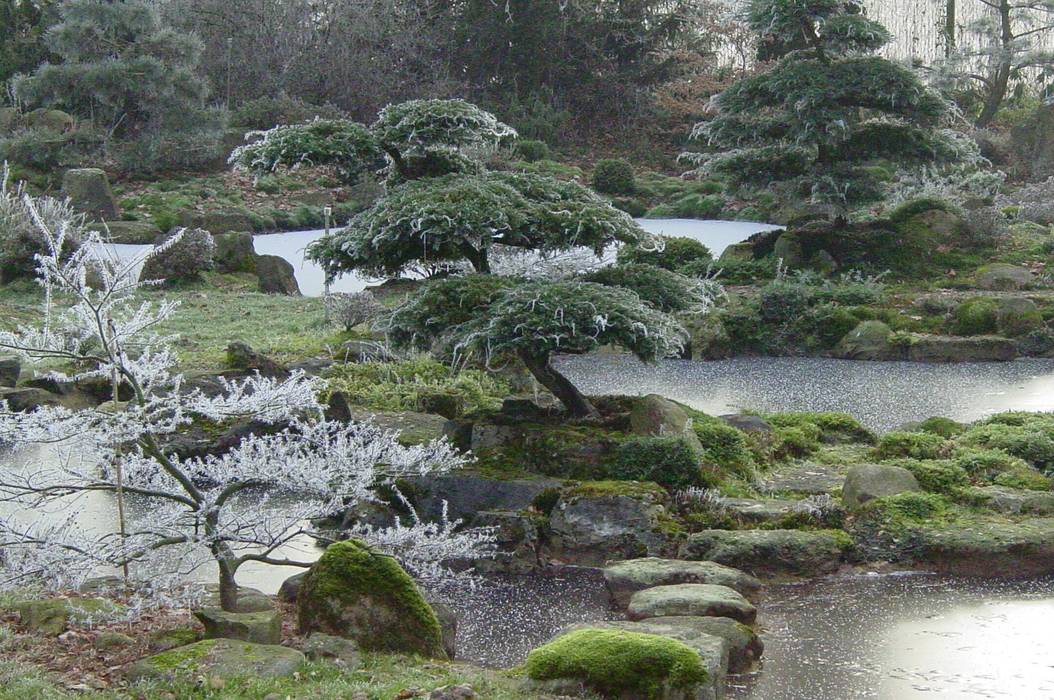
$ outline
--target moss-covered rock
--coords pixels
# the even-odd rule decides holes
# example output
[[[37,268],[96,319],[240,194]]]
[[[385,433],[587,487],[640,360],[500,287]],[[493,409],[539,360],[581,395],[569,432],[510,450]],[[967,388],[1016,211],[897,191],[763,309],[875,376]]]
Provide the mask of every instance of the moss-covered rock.
[[[862,322],[841,340],[835,352],[837,356],[845,359],[866,360],[874,361],[891,359],[896,351],[891,341],[892,329],[881,321],[874,320]]]
[[[601,566],[608,561],[662,554],[668,539],[662,528],[666,493],[660,486],[645,482],[618,481],[585,482],[563,493],[550,515],[550,545],[553,556],[564,561],[590,566]]]
[[[161,652],[183,646],[189,645],[201,640],[201,634],[198,630],[189,628],[177,628],[171,629],[155,630],[148,635],[148,640],[149,648],[155,652]]]
[[[79,212],[83,213],[93,220],[110,221],[119,219],[116,201],[110,187],[106,173],[98,168],[79,168],[67,170],[63,176],[62,187],[62,195],[70,200],[72,206]]]
[[[282,646],[254,644],[249,642],[224,639],[211,639],[172,649],[137,661],[128,668],[127,675],[130,681],[168,681],[180,677],[193,677],[202,676],[226,679],[241,677],[268,678],[291,676],[306,662],[305,656],[299,651]]]
[[[991,577],[1020,577],[1050,575],[1054,572],[1054,519],[1034,519],[1013,523],[986,523],[956,524],[920,529],[914,555],[921,562],[940,571],[960,575]]]
[[[921,489],[914,475],[905,468],[890,465],[862,464],[853,466],[848,472],[842,493],[843,503],[849,508],[856,508],[873,499],[913,491],[920,491]]]
[[[301,633],[322,632],[355,640],[363,650],[418,654],[440,658],[445,658],[440,622],[414,582],[394,558],[374,551],[359,541],[349,540],[332,544],[310,570],[300,586],[297,602],[298,627]]]
[[[670,700],[694,697],[693,690],[707,682],[708,675],[696,651],[681,642],[661,636],[609,629],[584,629],[566,634],[529,653],[525,667],[527,675],[537,681],[569,679],[579,681],[608,698],[629,698],[643,700]]]
[[[836,570],[851,551],[853,544],[849,536],[841,530],[706,530],[689,536],[679,552],[684,559],[713,561],[740,569],[760,577],[813,576]]]
[[[143,221],[108,221],[103,223],[93,224],[88,228],[98,231],[114,243],[129,244],[151,245],[163,233],[154,223]]]
[[[261,644],[279,644],[281,640],[281,617],[277,610],[241,613],[224,611],[218,608],[208,608],[194,611],[194,615],[205,628],[206,639],[217,638],[225,638],[241,640]]]
[[[1019,290],[1028,288],[1034,282],[1034,275],[1028,268],[1004,263],[993,263],[979,268],[974,275],[975,282],[979,288],[989,290]]]
[[[65,631],[70,624],[96,624],[114,619],[123,614],[125,609],[123,605],[101,598],[50,598],[42,599],[25,600],[15,603],[13,608],[19,615],[21,624],[28,628],[49,636],[56,636]]]

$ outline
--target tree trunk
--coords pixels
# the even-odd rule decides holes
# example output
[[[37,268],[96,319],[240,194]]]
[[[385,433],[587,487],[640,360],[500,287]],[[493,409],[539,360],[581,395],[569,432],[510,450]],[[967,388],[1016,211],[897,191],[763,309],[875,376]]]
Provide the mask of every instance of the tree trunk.
[[[488,274],[491,272],[488,255],[486,249],[477,249],[467,244],[461,246],[461,251],[466,260],[468,260],[478,274]]]
[[[575,418],[599,417],[599,412],[581,392],[565,377],[551,366],[548,352],[543,356],[537,356],[521,350],[519,356],[534,377],[556,397]]]
[[[998,10],[1001,24],[1000,49],[997,67],[990,83],[983,108],[976,122],[976,127],[983,128],[988,126],[997,114],[1005,99],[1009,84],[1010,75],[1012,71],[1012,55],[1014,39],[1010,4],[1009,0],[1001,0]]]
[[[946,0],[945,27],[944,25],[945,43],[945,57],[951,57],[956,45],[956,38],[957,0]]]
[[[236,583],[233,569],[230,566],[223,558],[217,556],[217,562],[219,565],[219,588],[221,608],[225,611],[230,612],[236,612],[238,597],[238,588]]]

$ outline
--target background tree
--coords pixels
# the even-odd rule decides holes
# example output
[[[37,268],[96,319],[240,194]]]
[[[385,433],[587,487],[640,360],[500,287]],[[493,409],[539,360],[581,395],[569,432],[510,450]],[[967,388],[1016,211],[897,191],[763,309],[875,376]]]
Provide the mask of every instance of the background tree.
[[[1044,47],[1044,39],[1054,33],[1054,0],[968,0],[982,5],[988,10],[982,17],[967,25],[966,29],[973,39],[956,46],[940,69],[943,85],[955,88],[956,84],[972,85],[975,98],[976,125],[983,128],[990,124],[1004,105],[1015,84],[1027,90],[1049,81],[1054,74],[1054,51]]]
[[[937,129],[946,106],[938,95],[925,87],[908,68],[871,54],[891,39],[885,28],[863,15],[858,5],[840,0],[752,0],[749,9],[749,23],[764,43],[791,49],[767,71],[741,79],[718,96],[716,117],[698,125],[693,135],[713,149],[708,153],[685,154],[702,172],[718,174],[740,184],[765,185],[774,181],[796,180],[809,187],[814,198],[840,206],[878,197],[878,184],[864,165],[885,157],[901,164],[928,162],[952,155],[951,146]]]
[[[308,531],[304,523],[342,511],[350,503],[374,499],[378,485],[396,489],[396,479],[453,469],[465,461],[449,444],[441,440],[414,447],[402,447],[396,435],[368,423],[326,421],[316,398],[321,386],[298,371],[287,379],[253,378],[224,384],[224,392],[212,398],[185,388],[165,341],[149,331],[174,313],[175,303],[138,303],[136,273],[144,258],[121,262],[110,261],[99,235],[81,230],[76,219],[61,219],[51,228],[36,212],[36,202],[26,197],[25,206],[48,246],[37,262],[45,293],[40,325],[0,332],[0,348],[49,367],[74,367],[68,375],[54,370],[49,376],[61,383],[99,377],[113,382],[112,397],[131,394],[131,400],[78,411],[46,406],[24,413],[13,412],[0,400],[0,441],[17,448],[46,443],[59,453],[56,467],[41,466],[36,460],[0,475],[0,501],[16,506],[0,517],[0,584],[17,585],[30,581],[72,587],[101,567],[128,567],[136,585],[157,590],[176,585],[209,558],[218,566],[222,606],[233,611],[237,598],[236,573],[247,562],[308,567],[310,562],[289,560],[278,554],[282,546]],[[485,531],[454,531],[457,523],[420,521],[411,510],[411,521],[383,528],[353,526],[351,534],[395,556],[420,576],[440,575],[443,559],[486,552],[490,538]],[[279,427],[268,435],[249,435],[226,454],[184,459],[163,448],[164,439],[196,420],[220,422],[247,417]],[[121,521],[111,530],[86,529],[76,522],[77,512],[53,523],[39,513],[69,512],[73,501],[93,492],[136,498],[148,515]],[[85,243],[69,257],[61,256],[67,238],[75,233]],[[178,242],[178,234],[146,256],[146,261]],[[26,510],[38,512],[30,519],[20,517]]]
[[[32,72],[42,63],[49,59],[50,55],[44,41],[44,35],[48,26],[55,21],[54,3],[49,0],[0,0],[0,84],[5,83],[16,74]]]
[[[61,63],[41,66],[34,75],[19,82],[18,93],[24,99],[67,111],[107,130],[133,134],[146,128],[161,128],[188,124],[199,118],[207,92],[203,80],[194,73],[203,47],[195,37],[165,28],[151,5],[136,0],[115,3],[98,0],[68,0],[58,7],[60,22],[48,30],[46,40],[49,49],[61,59]]]
[[[395,311],[391,320],[390,337],[399,344],[424,348],[439,346],[461,355],[473,354],[489,363],[512,357],[520,359],[535,378],[557,398],[574,418],[597,417],[598,413],[590,400],[550,363],[554,354],[584,354],[605,345],[617,345],[634,353],[638,358],[650,361],[681,354],[688,335],[672,317],[648,305],[631,290],[578,280],[518,282],[500,278],[472,275],[431,283]]]

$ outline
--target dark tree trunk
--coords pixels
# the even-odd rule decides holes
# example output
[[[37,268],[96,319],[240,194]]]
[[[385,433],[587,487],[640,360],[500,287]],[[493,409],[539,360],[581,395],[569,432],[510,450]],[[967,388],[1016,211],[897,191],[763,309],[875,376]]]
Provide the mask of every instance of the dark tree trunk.
[[[1012,25],[1011,8],[1009,0],[1001,0],[998,9],[1001,26],[1001,50],[996,69],[988,85],[988,90],[983,108],[977,120],[976,125],[981,128],[987,127],[997,114],[1005,99],[1012,70],[1012,51],[1015,38]]]
[[[945,56],[950,57],[954,51],[956,44],[956,36],[957,0],[946,0],[945,24],[944,28],[945,40]]]
[[[521,350],[519,356],[533,376],[557,398],[574,417],[578,418],[599,417],[599,412],[581,392],[565,377],[551,366],[549,355],[537,356]]]
[[[491,272],[487,250],[483,249],[479,250],[469,245],[465,244],[461,249],[463,255],[472,265],[475,271],[480,274],[488,274]]]
[[[221,608],[228,612],[236,612],[238,597],[238,588],[235,580],[234,573],[230,566],[221,559],[218,560],[219,568],[219,588]]]

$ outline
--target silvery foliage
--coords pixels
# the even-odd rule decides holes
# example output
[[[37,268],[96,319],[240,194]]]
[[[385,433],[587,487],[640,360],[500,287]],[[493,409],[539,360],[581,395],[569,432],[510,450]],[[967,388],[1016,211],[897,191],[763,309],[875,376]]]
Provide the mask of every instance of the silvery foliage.
[[[182,229],[179,241],[165,247],[164,251],[153,256],[144,266],[141,277],[147,280],[156,279],[173,280],[194,278],[202,272],[213,268],[216,245],[214,237],[206,230],[197,228],[195,229]]]
[[[1054,225],[1054,176],[1044,181],[1030,184],[1018,189],[1006,204],[1017,205],[1017,217],[1023,220],[1046,226]]]
[[[165,339],[153,330],[176,311],[175,302],[138,302],[135,294],[145,285],[135,280],[139,265],[179,242],[179,234],[138,259],[122,261],[111,258],[97,233],[83,231],[77,219],[46,223],[32,198],[23,198],[49,249],[37,259],[44,300],[39,324],[0,332],[0,348],[46,367],[74,367],[66,373],[53,368],[47,375],[63,383],[90,378],[115,379],[134,394],[131,401],[83,410],[49,406],[18,414],[0,400],[0,441],[28,459],[0,474],[0,588],[33,585],[54,589],[74,587],[98,570],[129,565],[132,584],[145,601],[167,601],[198,567],[217,564],[229,591],[238,567],[247,562],[308,566],[282,557],[281,547],[309,531],[308,521],[335,514],[356,501],[376,501],[374,488],[401,478],[448,471],[466,462],[445,440],[406,448],[395,434],[370,422],[340,423],[325,420],[317,399],[318,381],[298,372],[283,380],[258,376],[224,383],[225,391],[214,397],[186,387]],[[446,576],[442,563],[452,557],[484,556],[492,546],[489,530],[456,530],[458,522],[427,523],[412,515],[388,528],[355,525],[350,533],[397,557],[411,572],[426,580]],[[225,455],[183,459],[163,452],[160,441],[195,420],[222,421],[250,416],[267,423],[288,423],[288,428],[271,435],[251,435]],[[78,512],[89,498],[113,495],[120,490],[141,515],[129,517],[124,533],[116,525],[81,524]],[[57,457],[45,464],[32,460],[32,449],[43,446]],[[80,235],[85,242],[70,256],[59,255],[66,241]]]
[[[11,186],[9,166],[5,162],[0,179],[0,272],[3,268],[20,269],[31,266],[35,254],[45,251],[45,243],[25,202],[24,184],[20,182],[16,186]],[[51,226],[62,221],[83,221],[84,217],[75,213],[68,200],[43,197],[36,200],[36,215]],[[68,241],[72,246],[78,243],[73,233]]]
[[[371,322],[383,314],[386,310],[383,304],[377,301],[371,293],[367,291],[352,293],[332,293],[325,296],[323,300],[324,307],[330,320],[342,326],[349,331],[362,324]]]

